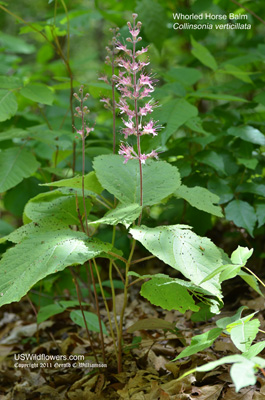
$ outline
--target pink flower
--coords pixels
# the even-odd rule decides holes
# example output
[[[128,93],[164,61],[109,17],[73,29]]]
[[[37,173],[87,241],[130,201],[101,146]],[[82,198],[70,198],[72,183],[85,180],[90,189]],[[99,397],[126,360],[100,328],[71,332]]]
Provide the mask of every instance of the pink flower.
[[[123,114],[123,113],[127,115],[130,118],[128,119],[132,119],[135,115],[135,111],[130,109],[129,106],[125,100],[121,99],[119,103],[117,105],[120,110],[120,113]]]
[[[144,85],[148,85],[151,90],[154,91],[153,82],[150,77],[150,76],[142,74],[141,73],[139,80],[139,85],[143,86]]]
[[[127,145],[127,147],[122,143],[120,147],[120,149],[118,153],[119,154],[125,157],[124,165],[125,164],[127,163],[129,159],[134,159],[138,156],[137,155],[134,150],[132,146]]]
[[[141,116],[145,116],[150,113],[152,113],[153,109],[153,107],[156,107],[156,103],[152,104],[151,103],[152,100],[151,100],[145,104],[144,107],[140,107],[139,109],[139,113],[137,113]]]
[[[110,84],[107,76],[105,75],[103,76],[98,78],[98,80],[101,80],[105,82],[106,84]]]
[[[110,99],[111,98],[104,98],[100,99],[100,102],[106,103],[104,105],[106,106],[104,107],[111,108]]]
[[[151,97],[149,93],[150,93],[154,90],[152,90],[148,87],[144,87],[144,88],[139,97],[139,99],[141,99],[145,97]]]
[[[129,48],[128,50],[126,45],[122,45],[122,43],[118,42],[116,48],[118,50],[124,51],[127,55],[131,56],[132,54],[131,50]]]
[[[127,127],[123,129],[122,130],[123,135],[124,133],[126,140],[127,138],[127,137],[131,135],[135,135],[137,134],[136,129],[134,125],[134,122],[132,120],[126,121],[123,119],[122,118],[124,125]]]
[[[143,135],[146,134],[148,135],[151,134],[154,136],[158,135],[157,134],[157,130],[161,127],[156,126],[156,127],[154,126],[155,122],[152,120],[150,120],[144,127],[143,125],[143,130],[141,134]]]
[[[85,127],[86,131],[86,136],[88,136],[90,132],[94,131],[94,128],[92,127],[85,126],[87,127]]]
[[[137,57],[142,54],[148,51],[148,47],[144,48],[141,48],[143,49],[136,51],[136,55]]]
[[[119,75],[119,77],[117,78],[118,84],[117,82],[116,86],[118,89],[121,85],[126,86],[127,86],[131,87],[132,85],[132,81],[130,76],[124,76],[124,72],[120,72]]]

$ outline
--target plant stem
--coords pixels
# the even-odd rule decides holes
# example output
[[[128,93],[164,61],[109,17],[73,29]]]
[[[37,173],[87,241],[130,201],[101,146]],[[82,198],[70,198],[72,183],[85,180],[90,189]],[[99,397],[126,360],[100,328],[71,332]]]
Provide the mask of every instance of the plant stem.
[[[98,363],[98,360],[97,355],[94,348],[92,339],[89,332],[86,320],[84,313],[81,299],[80,295],[79,288],[75,275],[72,269],[70,267],[70,269],[73,279],[75,285],[78,298],[79,306],[81,311],[85,326],[87,335],[89,340],[92,351],[95,358],[96,363]]]
[[[131,264],[132,265],[148,260],[155,258],[157,257],[153,255],[151,255],[137,260],[132,261]]]
[[[118,339],[118,373],[122,372],[122,342],[123,324],[125,311],[127,304],[127,298],[129,282],[129,276],[128,274],[132,257],[135,249],[136,241],[137,240],[133,239],[131,250],[128,260],[126,264],[125,277],[124,296],[124,300],[122,310],[120,316],[120,325]]]
[[[99,325],[101,342],[101,346],[102,352],[103,362],[106,363],[106,357],[104,343],[104,338],[103,334],[102,325],[100,314],[99,304],[98,301],[98,297],[97,295],[95,281],[92,266],[91,260],[89,260],[89,264],[91,277],[93,285],[95,295],[96,307]],[[93,258],[94,263],[95,265],[95,262]]]
[[[93,257],[93,261],[94,265],[96,271],[99,284],[101,291],[102,297],[104,302],[105,308],[107,312],[110,328],[111,335],[113,342],[116,358],[118,361],[118,356],[116,342],[115,335],[113,329],[110,313],[110,312],[107,301],[105,296],[104,291],[101,280],[99,272],[95,259]]]
[[[113,259],[112,263],[118,274],[124,284],[125,284],[125,280],[120,271],[117,265],[114,261]]]
[[[265,21],[254,12],[239,2],[235,0],[229,0],[232,2],[241,8],[242,8],[248,12],[261,22],[261,23],[265,25]]]

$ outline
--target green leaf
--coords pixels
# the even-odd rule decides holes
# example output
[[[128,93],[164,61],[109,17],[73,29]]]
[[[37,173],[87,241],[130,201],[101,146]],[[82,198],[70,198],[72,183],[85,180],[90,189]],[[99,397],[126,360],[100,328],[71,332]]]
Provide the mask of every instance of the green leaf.
[[[256,371],[257,373],[254,363],[250,360],[245,359],[242,362],[233,364],[230,370],[230,375],[234,384],[235,384],[236,392],[239,392],[239,390],[247,386],[255,385],[257,379],[255,375]]]
[[[210,371],[219,366],[226,363],[231,363],[242,362],[247,359],[241,355],[237,354],[235,355],[227,356],[212,362],[206,364],[199,367],[194,368],[188,371],[178,378],[177,381],[179,381],[186,377],[187,376],[197,371],[201,372],[205,372]]]
[[[256,213],[258,221],[258,228],[264,225],[265,223],[265,203],[260,203],[256,204]]]
[[[37,322],[38,324],[48,319],[52,316],[56,315],[65,311],[65,308],[60,305],[61,304],[56,303],[54,304],[50,304],[46,306],[41,307],[39,310],[37,317]]]
[[[239,164],[243,164],[245,167],[250,169],[255,170],[257,165],[258,165],[258,160],[256,159],[239,158],[237,158],[237,159],[237,160]]]
[[[13,92],[6,90],[0,89],[0,120],[1,122],[9,119],[14,115],[16,114],[18,106],[16,98]]]
[[[246,99],[239,97],[227,94],[221,93],[213,93],[198,91],[189,93],[189,97],[203,98],[211,100],[216,100],[229,102],[233,101],[242,102],[248,102]]]
[[[0,89],[15,89],[19,88],[23,85],[22,81],[19,77],[11,76],[0,76]]]
[[[191,36],[191,40],[192,48],[191,52],[193,55],[195,57],[204,65],[215,71],[218,67],[215,59],[208,49],[199,43]]]
[[[259,196],[261,196],[265,197],[265,184],[259,184],[252,182],[246,182],[242,184],[238,186],[237,185],[236,192],[250,193],[253,193]]]
[[[211,167],[213,168],[218,172],[222,171],[221,172],[226,175],[225,166],[224,160],[222,156],[214,151],[210,150],[206,150],[202,152],[201,152],[196,155],[196,158],[198,161],[210,166]]]
[[[185,85],[186,86],[191,86],[195,84],[196,82],[202,78],[202,74],[198,69],[185,67],[174,67],[165,73],[165,78],[166,76],[167,80],[174,81],[178,81]]]
[[[40,233],[44,233],[48,231],[51,232],[56,231],[62,229],[68,228],[67,224],[63,221],[58,220],[52,217],[50,218],[48,217],[38,221],[38,223],[34,222],[31,222],[24,225],[15,230],[6,236],[0,239],[0,244],[8,240],[14,243],[19,243],[25,238],[31,235],[37,235]]]
[[[244,201],[240,200],[234,200],[228,204],[225,208],[225,213],[226,217],[228,220],[232,220],[235,224],[236,226],[245,228],[253,238],[253,231],[256,221],[256,216],[254,208],[248,203]]]
[[[231,339],[235,345],[240,351],[245,352],[249,349],[259,330],[260,322],[257,318],[253,320],[245,322],[244,321],[239,325],[232,328],[230,333]]]
[[[98,318],[96,314],[86,311],[84,311],[84,314],[86,322],[85,324],[81,310],[75,310],[70,313],[70,317],[74,323],[86,329],[86,325],[87,323],[88,330],[95,332],[100,332],[100,328]],[[101,321],[103,334],[108,335],[108,333],[106,329],[106,327],[103,321]]]
[[[175,324],[167,321],[163,319],[155,318],[148,318],[146,319],[142,319],[131,325],[127,328],[127,332],[132,333],[138,330],[153,330],[157,329],[174,330],[175,328]]]
[[[52,91],[48,86],[41,84],[28,84],[28,85],[23,88],[22,88],[20,92],[22,96],[35,102],[42,103],[40,104],[52,105],[54,98],[53,92]]]
[[[227,64],[224,66],[225,70],[218,70],[219,73],[222,73],[229,74],[240,80],[244,81],[243,82],[252,84],[253,83],[250,77],[248,76],[252,73],[250,72],[246,72],[239,68],[234,65],[228,64]]]
[[[166,22],[167,18],[165,8],[161,6],[158,2],[151,0],[142,0],[137,2],[136,11],[139,15],[139,19],[143,24],[143,31],[148,41],[154,43],[156,47],[160,50],[167,35],[167,31]]]
[[[158,109],[154,111],[154,118],[159,119],[160,123],[167,123],[166,129],[163,131],[162,138],[162,144],[165,144],[171,135],[177,131],[179,127],[186,123],[190,119],[197,116],[198,112],[197,108],[192,105],[184,99],[180,99],[178,100],[174,100],[170,101],[164,105],[162,109]]]
[[[231,267],[230,268],[226,268],[220,275],[220,282],[231,279],[238,275],[241,270],[242,266],[240,265],[231,265]]]
[[[264,296],[259,287],[259,284],[257,280],[253,275],[241,270],[238,274],[249,286],[259,294],[262,296]]]
[[[263,91],[253,98],[254,101],[260,103],[260,104],[265,105],[265,91]]]
[[[35,48],[36,47],[31,44],[29,44],[24,40],[22,38],[11,35],[1,32],[0,33],[0,46],[2,47],[9,52],[24,54],[30,54],[34,53],[35,49]]]
[[[91,222],[89,222],[89,225],[95,224],[99,224],[116,225],[120,223],[124,224],[125,225],[127,229],[139,216],[141,212],[142,208],[139,204],[133,204],[135,203],[127,205],[120,204],[113,210],[108,211],[105,215],[105,216],[95,221]]]
[[[222,333],[222,329],[218,328],[214,328],[200,335],[194,336],[191,340],[191,344],[182,351],[173,361],[175,361],[181,358],[187,357],[191,355],[195,354],[211,346],[214,342],[220,335]]]
[[[69,230],[60,230],[52,233],[48,232],[39,233],[37,236],[31,235],[5,253],[0,263],[0,306],[19,300],[31,289],[33,285],[45,277],[56,272],[62,271],[68,266],[76,264],[81,264],[90,259],[110,250],[111,245],[87,237],[84,233],[73,231]]]
[[[225,317],[218,320],[217,319],[216,325],[220,328],[225,329],[226,327],[227,326],[232,323],[239,320],[241,317],[242,311],[248,308],[245,306],[241,306],[237,311],[232,317]]]
[[[129,230],[132,236],[137,240],[153,254],[167,264],[179,271],[194,284],[199,285],[216,296],[221,297],[219,280],[218,276],[205,283],[201,284],[201,281],[220,265],[222,265],[222,257],[220,252],[216,246],[207,238],[202,238],[191,231],[187,225],[173,225],[171,226],[162,226],[155,228],[149,228],[144,226],[136,227]]]
[[[50,192],[42,193],[36,196],[27,203],[24,210],[24,214],[32,221],[37,222],[45,218],[53,218],[54,220],[63,222],[66,225],[75,225],[80,223],[76,210],[76,195],[63,195],[57,190]],[[83,199],[81,197],[77,197],[78,202],[79,204],[80,214],[83,215],[84,211]],[[89,199],[85,199],[87,212],[88,214],[91,208],[91,203]]]
[[[227,133],[230,135],[241,138],[243,140],[252,143],[260,145],[265,146],[265,136],[257,129],[251,126],[242,126],[240,127],[232,127],[228,129]]]
[[[242,354],[245,357],[249,359],[256,356],[260,353],[262,352],[265,347],[265,341],[260,341],[262,342],[258,342],[253,345],[246,351]]]
[[[219,277],[220,282],[221,282],[225,281],[223,280],[232,279],[230,278],[236,276],[238,272],[237,270],[241,268],[241,265],[226,264],[219,267],[210,274],[205,278],[203,280],[201,283],[206,282],[214,277],[219,274],[220,274],[220,279]],[[231,272],[231,276],[227,277],[227,276],[222,274],[227,271],[229,275],[230,271]]]
[[[22,129],[16,128],[12,129],[10,129],[6,131],[2,132],[0,132],[0,141],[10,140],[18,138],[21,139],[30,136],[30,133],[27,131]]]
[[[172,279],[159,277],[155,277],[150,280],[142,285],[141,289],[140,294],[148,300],[153,304],[167,310],[177,310],[184,313],[188,310],[197,311],[199,310],[199,307],[195,305],[194,299],[189,293],[186,287],[181,285]]]
[[[102,186],[117,198],[121,202],[125,204],[135,203],[140,204],[140,186],[139,163],[137,160],[130,160],[124,165],[123,158],[117,155],[104,155],[94,158],[94,167],[98,179]],[[156,204],[161,202],[165,198],[173,193],[180,185],[180,176],[177,168],[163,161],[147,160],[146,165],[143,165],[143,206]]]
[[[233,264],[238,264],[242,265],[242,266],[246,264],[248,259],[250,258],[253,253],[253,248],[249,250],[248,248],[244,247],[238,246],[238,248],[233,252],[231,256],[231,260]]]
[[[216,176],[212,176],[209,180],[207,185],[209,190],[216,194],[220,197],[219,203],[221,204],[225,203],[229,201],[234,197],[232,189],[229,186],[229,182]]]
[[[1,219],[0,222],[0,242],[1,244],[4,236],[5,238],[5,235],[8,235],[12,233],[13,230],[14,232],[14,227],[12,225],[5,221]]]
[[[0,153],[0,192],[3,192],[15,186],[23,180],[23,178],[26,178],[32,175],[37,169],[39,165],[34,156],[25,149],[22,149],[18,147],[13,147],[1,152]]]
[[[219,197],[206,189],[202,187],[197,186],[190,188],[182,184],[174,193],[177,197],[183,198],[192,206],[198,209],[219,217],[223,217],[223,215],[220,207],[213,204],[218,203]]]
[[[42,184],[42,186],[57,187],[67,187],[71,188],[82,189],[82,176],[77,176],[75,177],[61,180],[54,182]],[[93,171],[88,174],[84,176],[84,189],[93,192],[100,195],[103,190],[103,188],[99,182],[94,171]]]

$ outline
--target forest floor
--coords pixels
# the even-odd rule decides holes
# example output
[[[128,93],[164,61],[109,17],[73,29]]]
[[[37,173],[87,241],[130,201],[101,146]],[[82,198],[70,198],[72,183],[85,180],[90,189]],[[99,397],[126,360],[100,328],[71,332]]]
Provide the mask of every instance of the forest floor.
[[[258,377],[256,385],[245,388],[236,393],[229,372],[230,365],[223,365],[210,372],[191,374],[180,380],[177,379],[192,368],[220,358],[238,352],[228,336],[222,336],[214,342],[213,346],[190,357],[176,361],[172,361],[190,341],[192,336],[200,334],[214,327],[217,316],[206,322],[194,322],[190,320],[191,313],[182,314],[176,311],[166,311],[153,306],[138,294],[140,288],[134,288],[131,293],[125,317],[123,367],[123,372],[118,374],[113,344],[111,336],[105,336],[106,363],[108,367],[96,368],[89,366],[95,362],[92,355],[91,348],[84,329],[77,326],[70,319],[67,311],[37,325],[35,316],[27,299],[1,308],[0,318],[0,400],[51,400],[55,399],[84,400],[90,399],[175,400],[261,400],[265,398],[265,378],[261,373]],[[264,310],[265,299],[247,288],[243,288],[241,282],[225,287],[225,308],[222,312],[222,317],[233,315],[240,306],[245,305],[252,311]],[[176,331],[158,329],[137,330],[137,324],[132,334],[130,327],[138,321],[149,318],[164,320],[176,327]],[[46,355],[47,360],[18,360],[18,354]],[[97,334],[93,333],[94,343],[100,364],[102,362],[101,350]],[[260,329],[265,330],[265,322],[262,312],[258,312],[258,317],[261,323]],[[56,355],[67,355],[65,360],[51,360]],[[107,317],[102,304],[101,315],[107,326]],[[119,294],[116,300],[118,305],[122,303],[123,294]],[[74,358],[78,355],[82,360],[69,360],[70,354]],[[258,334],[258,340],[263,340],[263,334]]]

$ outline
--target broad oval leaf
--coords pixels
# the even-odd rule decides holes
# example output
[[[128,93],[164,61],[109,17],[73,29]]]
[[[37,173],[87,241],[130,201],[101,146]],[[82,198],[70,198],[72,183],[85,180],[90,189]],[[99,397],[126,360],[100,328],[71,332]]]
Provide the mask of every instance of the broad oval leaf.
[[[42,184],[42,186],[61,187],[67,187],[77,189],[82,189],[82,176],[75,176],[75,177],[67,179],[65,179],[54,182]],[[98,180],[94,171],[93,171],[88,174],[84,176],[84,189],[93,192],[97,194],[102,194],[100,193],[104,190],[103,189]]]
[[[41,233],[36,236],[34,235],[29,236],[20,243],[6,252],[3,257],[0,263],[0,306],[19,300],[30,290],[33,285],[45,277],[56,272],[61,271],[67,267],[76,264],[81,264],[90,259],[110,250],[111,245],[100,241],[88,238],[84,233],[68,230],[57,231]]]
[[[162,226],[155,228],[150,228],[143,226],[132,228],[129,233],[153,254],[170,266],[178,270],[187,278],[192,282],[200,286],[218,297],[222,297],[220,290],[219,276],[215,276],[210,280],[201,284],[202,280],[223,263],[221,253],[217,247],[212,243],[210,239],[198,236],[185,225],[175,225],[171,226]]]
[[[24,97],[38,103],[50,105],[52,104],[54,99],[54,95],[52,91],[48,86],[41,84],[28,84],[28,85],[21,89],[20,94]]]
[[[199,310],[199,307],[195,305],[195,302],[192,296],[188,291],[186,287],[179,284],[174,279],[154,277],[150,280],[142,285],[140,294],[147,299],[153,304],[167,310],[177,310],[184,313],[188,310],[197,311]]]
[[[13,92],[6,90],[4,90],[0,89],[0,121],[4,121],[10,119],[14,114],[15,116],[18,106],[17,101],[15,96]]]
[[[265,146],[265,138],[264,134],[257,129],[251,126],[243,126],[241,127],[232,127],[227,130],[228,134],[233,136],[238,137],[245,141],[260,145]]]
[[[0,192],[3,192],[15,186],[23,180],[23,178],[26,178],[30,176],[36,171],[39,166],[39,164],[33,155],[25,149],[22,149],[17,147],[13,147],[1,152],[0,153]]]
[[[223,215],[220,207],[214,204],[219,202],[219,197],[205,188],[197,186],[190,188],[184,185],[181,185],[174,194],[178,197],[183,198],[192,206],[198,209],[219,217],[223,217]]]
[[[86,324],[87,324],[88,330],[90,330],[96,332],[100,332],[98,317],[97,315],[87,311],[84,311],[84,314],[86,322],[85,324],[81,310],[75,310],[70,313],[70,317],[74,323],[84,328],[86,328]],[[104,323],[101,321],[102,326],[102,330],[104,334],[108,335],[108,333]]]
[[[203,64],[213,70],[216,70],[218,67],[215,59],[208,49],[202,45],[198,42],[191,36],[191,40],[192,48],[191,53]]]
[[[245,228],[253,238],[253,232],[256,221],[256,216],[254,208],[247,202],[240,200],[234,200],[228,204],[225,209],[226,218],[233,221],[234,222],[236,226]]]
[[[112,194],[120,201],[125,204],[135,203],[140,204],[140,186],[139,163],[137,160],[131,160],[125,165],[122,157],[117,155],[103,155],[95,158],[94,163],[94,167],[98,179],[102,186]],[[180,176],[177,168],[163,161],[148,160],[142,169],[143,173],[143,206],[152,205],[159,203],[165,198],[173,193],[180,185]]]
[[[51,192],[42,193],[36,196],[27,203],[24,210],[24,222],[28,222],[27,218],[35,222],[39,222],[39,221],[47,218],[62,222],[66,225],[75,225],[80,223],[77,213],[76,208],[76,201],[78,201],[79,209],[82,216],[84,213],[83,198],[73,195],[63,195],[60,191],[56,190]],[[89,212],[91,207],[91,203],[89,199],[85,199],[87,213]]]
[[[95,221],[87,223],[90,225],[94,224],[98,224],[117,225],[118,223],[122,223],[124,225],[128,228],[139,216],[141,212],[142,208],[142,207],[137,204],[132,204],[126,205],[120,204],[113,210],[108,211],[105,215],[105,216]]]

